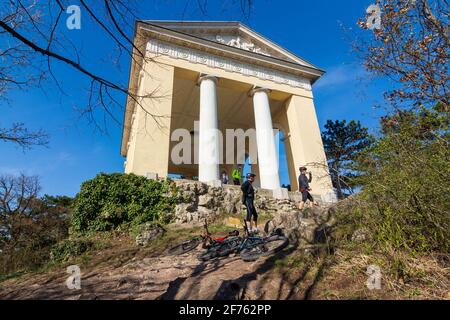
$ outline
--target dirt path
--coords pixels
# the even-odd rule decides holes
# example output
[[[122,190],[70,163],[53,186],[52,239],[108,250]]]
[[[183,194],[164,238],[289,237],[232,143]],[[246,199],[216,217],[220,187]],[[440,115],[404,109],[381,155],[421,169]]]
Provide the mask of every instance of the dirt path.
[[[65,282],[68,276],[65,271],[30,275],[5,281],[0,284],[0,299],[262,299],[296,298],[292,293],[293,287],[288,279],[284,279],[273,270],[275,258],[260,259],[255,262],[244,262],[238,257],[229,257],[205,263],[197,260],[197,251],[180,256],[164,256],[140,258],[133,258],[124,263],[99,264],[86,270],[82,269],[81,290],[70,290],[66,287]]]

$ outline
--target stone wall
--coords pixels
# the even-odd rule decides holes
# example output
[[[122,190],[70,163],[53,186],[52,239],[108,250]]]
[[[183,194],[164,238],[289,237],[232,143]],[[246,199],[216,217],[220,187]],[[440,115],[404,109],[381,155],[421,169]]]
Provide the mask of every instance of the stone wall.
[[[241,201],[242,193],[239,186],[229,185],[224,185],[221,187],[211,186],[197,181],[183,180],[175,180],[175,183],[180,193],[182,200],[175,208],[175,221],[178,223],[185,223],[201,221],[206,217],[212,218],[221,214],[227,214],[231,215],[243,212],[245,211],[245,206],[243,206]],[[297,211],[297,206],[295,201],[287,199],[281,200],[273,198],[271,191],[260,189],[255,189],[255,205],[258,210],[263,210],[269,213],[274,214],[278,212],[288,212]]]

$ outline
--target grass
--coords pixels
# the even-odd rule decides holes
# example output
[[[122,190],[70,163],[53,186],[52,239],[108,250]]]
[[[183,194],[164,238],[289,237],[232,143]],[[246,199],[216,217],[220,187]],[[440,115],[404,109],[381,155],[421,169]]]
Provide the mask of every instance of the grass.
[[[25,271],[16,271],[6,274],[0,274],[0,283],[7,280],[17,278],[25,274]]]
[[[302,251],[298,251],[292,255],[286,257],[282,259],[279,259],[275,261],[275,265],[279,268],[283,270],[287,270],[293,268],[301,269],[305,267],[310,264],[311,264],[312,260],[312,258],[308,255],[304,255],[300,252]]]
[[[396,256],[390,256],[385,253],[373,252],[370,256],[361,250],[342,248],[335,253],[333,264],[325,270],[323,282],[317,288],[317,298],[327,298],[326,290],[319,291],[325,288],[329,291],[337,292],[342,299],[362,298],[369,299],[445,299],[450,287],[449,268],[438,264],[435,258],[431,256],[423,256],[419,258],[413,258],[401,252],[395,252]],[[365,285],[368,277],[366,273],[367,267],[372,264],[380,266],[382,290],[368,290]]]

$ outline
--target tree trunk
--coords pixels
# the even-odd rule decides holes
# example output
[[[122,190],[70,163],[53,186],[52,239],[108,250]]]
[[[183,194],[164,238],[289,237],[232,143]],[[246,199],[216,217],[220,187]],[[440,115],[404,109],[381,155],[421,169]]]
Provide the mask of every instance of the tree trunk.
[[[339,164],[337,163],[335,163],[334,171],[336,176],[336,186],[337,196],[340,200],[344,198],[342,190],[341,182],[340,178],[339,169]]]

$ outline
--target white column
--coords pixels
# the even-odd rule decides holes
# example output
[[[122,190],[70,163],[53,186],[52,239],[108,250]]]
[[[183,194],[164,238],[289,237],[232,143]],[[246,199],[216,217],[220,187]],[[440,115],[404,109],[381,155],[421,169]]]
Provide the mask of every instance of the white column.
[[[272,190],[279,190],[280,186],[278,158],[275,142],[275,138],[273,132],[273,128],[268,93],[269,90],[261,88],[252,91],[253,98],[256,132],[258,156],[259,172],[260,176],[261,188]]]
[[[206,75],[199,78],[200,88],[200,104],[199,127],[199,181],[207,183],[216,183],[219,179],[219,158],[220,154],[219,145],[218,127],[217,104],[217,99],[216,88],[217,78]]]

